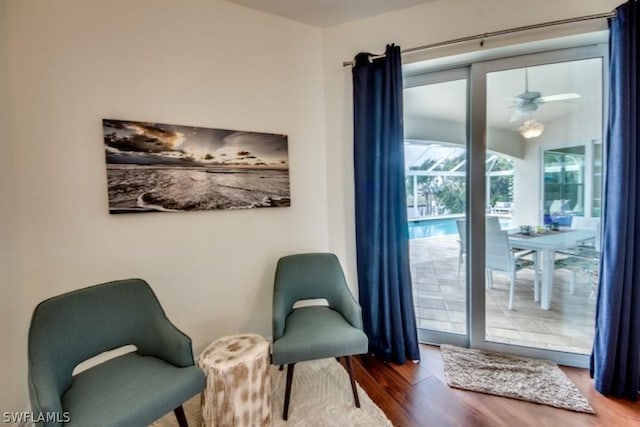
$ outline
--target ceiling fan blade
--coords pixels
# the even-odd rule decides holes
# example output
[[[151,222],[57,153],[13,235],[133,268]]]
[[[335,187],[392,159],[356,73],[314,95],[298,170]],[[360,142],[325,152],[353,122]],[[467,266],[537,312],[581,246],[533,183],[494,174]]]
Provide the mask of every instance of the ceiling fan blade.
[[[509,120],[510,123],[515,122],[519,120],[522,114],[521,114],[519,110],[516,109],[511,116]]]
[[[581,95],[574,93],[564,93],[562,94],[558,94],[545,96],[537,98],[535,102],[539,103],[543,103],[560,101],[564,101],[576,99],[581,98]]]
[[[541,97],[541,93],[537,91],[531,91],[527,90],[527,91],[516,96],[516,98],[520,103],[525,102],[533,102],[540,98]]]

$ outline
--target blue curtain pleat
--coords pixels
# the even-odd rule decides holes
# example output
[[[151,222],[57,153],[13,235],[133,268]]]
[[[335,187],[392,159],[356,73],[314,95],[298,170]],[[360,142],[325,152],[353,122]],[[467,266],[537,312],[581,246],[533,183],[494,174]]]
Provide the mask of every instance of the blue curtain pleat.
[[[591,373],[594,378],[596,390],[606,395],[628,398],[636,402],[640,388],[640,241],[640,173],[638,168],[640,164],[638,125],[640,118],[638,109],[639,95],[637,81],[639,71],[638,32],[640,21],[638,3],[632,0],[617,8],[615,17],[610,22],[610,84],[609,117],[606,146],[606,174],[604,199],[602,253],[596,315],[596,328],[593,351],[591,357]]]
[[[359,294],[365,332],[369,338],[369,352],[384,360],[402,364],[407,360],[420,360],[411,283],[405,181],[402,93],[402,68],[399,46],[387,45],[385,58],[370,61],[371,53],[361,53],[356,56],[353,71],[354,115],[354,164],[355,188],[356,241]]]

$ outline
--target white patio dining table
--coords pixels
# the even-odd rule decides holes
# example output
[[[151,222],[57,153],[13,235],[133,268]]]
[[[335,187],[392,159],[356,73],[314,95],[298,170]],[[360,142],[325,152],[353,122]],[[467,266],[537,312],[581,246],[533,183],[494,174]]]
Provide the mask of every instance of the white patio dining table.
[[[562,249],[573,247],[583,242],[595,239],[596,235],[596,230],[586,229],[563,229],[559,231],[551,231],[543,233],[533,233],[530,235],[522,235],[517,229],[509,231],[509,242],[512,247],[534,250],[538,251],[541,256],[541,270],[542,274],[541,287],[541,308],[546,310],[550,309],[553,280],[555,252]]]

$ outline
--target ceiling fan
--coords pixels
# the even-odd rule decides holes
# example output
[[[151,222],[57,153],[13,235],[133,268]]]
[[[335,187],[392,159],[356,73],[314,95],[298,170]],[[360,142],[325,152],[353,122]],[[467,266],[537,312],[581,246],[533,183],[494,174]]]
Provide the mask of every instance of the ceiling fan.
[[[518,95],[517,94],[513,100],[513,107],[516,109],[510,119],[510,123],[516,121],[521,117],[529,115],[538,109],[539,105],[552,102],[567,101],[577,99],[581,97],[581,95],[574,93],[564,93],[542,96],[542,92],[529,90],[528,81],[528,69],[525,67],[525,91]]]

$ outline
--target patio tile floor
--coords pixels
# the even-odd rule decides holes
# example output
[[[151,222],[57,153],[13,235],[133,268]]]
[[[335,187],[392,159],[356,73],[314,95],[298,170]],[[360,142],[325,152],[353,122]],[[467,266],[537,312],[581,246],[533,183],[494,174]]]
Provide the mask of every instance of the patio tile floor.
[[[570,273],[558,269],[554,274],[554,283],[550,310],[542,310],[534,300],[533,291],[533,271],[523,270],[518,273],[515,286],[513,311],[508,309],[509,280],[507,274],[494,273],[493,288],[486,290],[486,315],[487,339],[496,342],[587,354],[591,353],[591,347],[594,334],[595,299],[590,298],[590,289],[585,276],[577,275],[575,293],[569,293]],[[457,235],[443,236],[410,240],[410,253],[414,300],[418,327],[448,332],[466,333],[466,290],[464,264],[458,277],[458,250]]]

